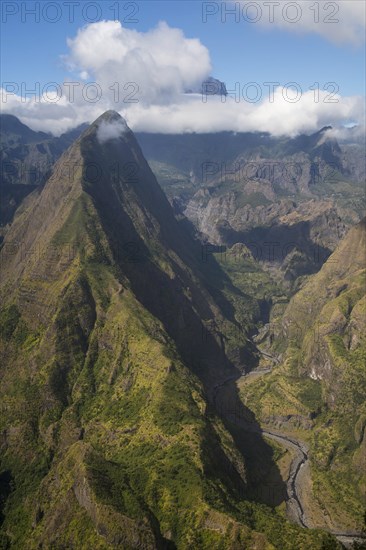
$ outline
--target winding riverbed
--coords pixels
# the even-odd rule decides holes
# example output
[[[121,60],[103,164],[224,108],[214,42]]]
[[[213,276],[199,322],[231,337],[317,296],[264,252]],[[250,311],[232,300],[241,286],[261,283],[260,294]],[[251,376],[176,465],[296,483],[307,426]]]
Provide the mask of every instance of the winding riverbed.
[[[300,473],[305,466],[309,466],[308,446],[304,443],[280,432],[259,427],[254,423],[242,418],[238,419],[237,415],[229,407],[223,408],[222,405],[225,401],[225,394],[223,390],[230,384],[235,383],[239,376],[231,376],[215,386],[213,389],[213,402],[217,410],[221,410],[226,419],[235,424],[245,431],[259,433],[268,438],[272,439],[288,449],[293,451],[294,457],[292,460],[288,477],[286,484],[287,491],[286,510],[288,518],[306,528],[311,528],[306,513],[305,505],[302,499],[301,492],[301,477]],[[342,533],[330,531],[346,548],[351,548],[354,542],[365,542],[366,538],[358,533]],[[262,375],[271,372],[270,368],[263,370],[256,370],[244,375],[245,377]]]

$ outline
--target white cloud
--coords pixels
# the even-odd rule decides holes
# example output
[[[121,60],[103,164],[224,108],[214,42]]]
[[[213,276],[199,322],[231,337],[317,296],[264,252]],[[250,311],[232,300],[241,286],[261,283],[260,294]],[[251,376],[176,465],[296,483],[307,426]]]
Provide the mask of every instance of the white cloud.
[[[284,0],[257,0],[253,2],[243,0],[239,3],[231,0],[230,4],[237,4],[238,16],[244,20],[250,19],[257,22],[251,24],[258,24],[270,28],[276,27],[290,32],[303,33],[311,33],[320,35],[334,43],[349,43],[355,45],[361,45],[365,40],[366,16],[366,3],[362,0],[340,0],[330,1],[322,0],[315,2],[311,0],[299,0],[295,2]],[[214,15],[221,17],[222,13]],[[208,16],[208,22],[212,16]]]
[[[269,132],[275,135],[291,135],[314,132],[326,124],[340,127],[347,122],[356,122],[361,132],[364,128],[364,106],[362,97],[344,97],[323,91],[304,91],[300,94],[299,101],[292,101],[293,93],[280,86],[275,89],[270,101],[267,88],[262,87],[262,100],[257,103],[245,101],[241,92],[239,103],[228,97],[223,103],[220,96],[209,96],[206,103],[199,94],[182,94],[186,88],[194,88],[206,78],[211,68],[208,50],[196,39],[187,39],[179,29],[171,29],[164,23],[160,23],[157,28],[145,33],[124,29],[118,21],[104,21],[89,25],[78,31],[76,38],[67,40],[71,50],[67,61],[79,77],[94,79],[97,84],[80,79],[72,84],[65,81],[60,90],[60,97],[52,90],[43,95],[38,102],[35,98],[24,98],[14,94],[2,94],[3,111],[15,114],[26,124],[37,130],[49,131],[57,135],[84,122],[91,122],[108,109],[114,109],[121,113],[134,131],[142,131],[168,133],[232,131],[236,132],[253,131]],[[125,87],[126,82],[136,83]]]
[[[267,97],[258,103],[250,103],[243,100],[238,103],[229,97],[222,103],[220,96],[209,96],[204,103],[200,94],[190,95],[182,94],[165,105],[159,104],[152,105],[142,102],[122,107],[103,100],[95,104],[82,100],[82,93],[75,97],[75,103],[70,103],[64,98],[57,103],[50,104],[43,100],[39,103],[29,100],[24,103],[19,96],[9,96],[3,110],[16,115],[26,124],[37,130],[49,131],[59,134],[86,121],[91,122],[108,109],[115,109],[125,117],[130,128],[134,131],[142,131],[163,133],[206,132],[232,131],[237,132],[254,131],[269,132],[274,135],[294,135],[313,132],[326,125],[339,126],[351,121],[359,124],[360,132],[364,127],[364,98],[355,96],[349,97],[334,96],[335,103],[328,103],[329,97],[328,92],[320,92],[317,103],[313,91],[304,92],[298,102],[293,103],[286,100],[287,95],[291,99],[290,92],[279,86],[274,92],[271,103]]]
[[[25,98],[21,95],[9,94],[0,88],[2,112],[7,113],[14,114],[25,124],[35,130],[40,130],[58,135],[74,127],[87,121],[93,121],[105,111],[108,109],[104,102],[94,103],[87,102],[75,94],[75,101],[69,102],[69,94],[64,93],[58,101],[51,102],[49,97],[41,97],[38,101],[33,97]]]
[[[127,132],[128,128],[124,119],[119,119],[121,120],[116,120],[109,122],[102,120],[98,127],[97,132],[97,138],[100,143],[103,144],[110,140],[117,139]]]
[[[136,96],[141,100],[152,102],[164,102],[167,96],[173,95],[200,84],[211,73],[211,64],[208,50],[199,40],[186,38],[181,30],[169,27],[165,22],[160,22],[157,27],[145,33],[123,27],[119,21],[103,21],[90,24],[79,30],[75,38],[66,40],[71,52],[63,58],[71,70],[80,70],[82,74],[92,75],[95,79],[112,98],[116,99],[117,86],[119,90],[119,100],[121,104],[127,100],[132,88],[123,90],[128,83],[135,83]]]
[[[239,132],[252,131],[269,132],[275,136],[285,135],[294,136],[300,133],[309,133],[315,131],[328,124],[336,126],[350,120],[355,120],[363,125],[363,99],[359,97],[344,97],[336,96],[337,103],[325,103],[329,94],[320,92],[318,104],[314,100],[314,95],[312,91],[305,92],[297,103],[290,103],[285,99],[286,95],[284,88],[278,87],[275,91],[272,104],[266,99],[256,104],[245,102],[237,103],[229,97],[223,104],[219,96],[211,96],[206,103],[202,103],[202,99],[200,95],[182,97],[179,102],[164,106],[159,105],[147,106],[140,104],[134,106],[124,113],[128,120],[129,126],[135,131],[159,132],[164,133],[205,132],[232,131]]]

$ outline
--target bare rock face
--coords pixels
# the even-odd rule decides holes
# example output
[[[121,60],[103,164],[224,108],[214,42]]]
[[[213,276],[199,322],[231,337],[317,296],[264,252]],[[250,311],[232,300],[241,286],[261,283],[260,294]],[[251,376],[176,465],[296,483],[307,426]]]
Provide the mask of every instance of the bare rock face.
[[[201,190],[188,202],[185,214],[198,229],[204,239],[216,245],[232,246],[237,243],[242,243],[251,250],[254,259],[282,270],[285,281],[294,282],[299,276],[317,272],[348,229],[332,201],[319,202],[313,199],[297,202],[287,199],[271,203],[262,195],[263,201],[269,204],[241,205],[239,195],[232,191],[220,196],[210,189],[205,191]]]
[[[223,133],[202,135],[169,136],[169,143],[165,136],[142,134],[139,138],[148,159],[154,162],[154,169],[158,179],[178,214],[183,214],[191,221],[203,240],[212,244],[230,246],[238,242],[246,244],[252,243],[255,258],[268,264],[268,268],[280,270],[278,277],[284,277],[286,285],[297,289],[299,277],[318,271],[351,226],[359,222],[362,216],[363,192],[361,188],[362,174],[357,169],[362,159],[357,159],[353,149],[342,148],[334,137],[332,127],[326,127],[309,136],[303,135],[293,138],[274,138],[267,134],[254,133],[242,134]]]
[[[291,430],[299,428],[306,430],[310,430],[314,427],[314,423],[311,418],[305,416],[297,415],[288,415],[286,416],[272,415],[267,417],[265,416],[263,417],[263,421],[273,427],[277,429]]]
[[[227,96],[228,94],[225,83],[211,76],[202,82],[201,86],[194,89],[190,89],[185,92],[187,93],[198,93],[204,95],[214,95]]]

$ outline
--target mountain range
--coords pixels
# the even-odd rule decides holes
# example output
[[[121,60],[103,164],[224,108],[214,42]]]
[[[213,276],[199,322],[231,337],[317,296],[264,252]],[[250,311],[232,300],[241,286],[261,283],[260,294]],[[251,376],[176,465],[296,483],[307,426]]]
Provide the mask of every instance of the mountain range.
[[[265,268],[279,273],[278,278],[286,281],[287,286],[296,288],[299,277],[316,272],[351,226],[361,220],[365,205],[363,183],[365,176],[365,163],[362,144],[358,142],[352,143],[352,132],[349,142],[339,145],[329,126],[312,135],[293,138],[277,138],[261,133],[236,134],[232,133],[168,135],[158,134],[137,134],[137,139],[161,186],[170,200],[176,215],[183,215],[191,221],[201,240],[214,245],[227,246],[240,242],[249,247]],[[41,132],[33,132],[12,115],[2,115],[0,120],[1,134],[1,235],[5,234],[7,225],[24,197],[38,185],[43,185],[51,173],[53,164],[78,135],[86,128],[85,124],[56,138]]]
[[[360,222],[360,209],[349,202],[362,188],[337,142],[325,138],[328,128],[313,136],[281,141],[257,134],[233,136],[135,136],[118,113],[109,110],[92,123],[56,138],[29,130],[14,117],[2,117],[2,194],[5,198],[0,279],[1,414],[0,445],[0,545],[4,548],[214,548],[279,550],[343,548],[337,534],[361,533],[364,495],[365,411],[364,268],[365,222]],[[225,162],[303,159],[307,167],[318,162],[321,175],[337,162],[337,204],[310,174],[285,183],[251,173],[242,181],[221,182],[214,173],[207,182],[196,182],[203,162],[219,163],[223,157]],[[264,434],[269,426],[304,440],[311,448],[312,486],[306,503],[310,529],[287,520],[284,508],[287,499],[283,463],[292,459]],[[256,257],[254,244],[263,248],[269,237],[282,245],[293,240],[301,250],[297,257],[292,247],[280,262]],[[251,430],[234,422],[218,408],[217,389],[232,379],[232,392],[225,404],[250,420]],[[275,478],[275,505],[256,490]],[[23,168],[41,166],[40,177],[32,182],[20,175]],[[308,265],[313,245],[324,255]],[[164,193],[171,174],[177,174],[168,193]],[[269,196],[264,210],[260,193]],[[222,229],[223,216],[231,227]],[[225,200],[234,206],[224,210]]]

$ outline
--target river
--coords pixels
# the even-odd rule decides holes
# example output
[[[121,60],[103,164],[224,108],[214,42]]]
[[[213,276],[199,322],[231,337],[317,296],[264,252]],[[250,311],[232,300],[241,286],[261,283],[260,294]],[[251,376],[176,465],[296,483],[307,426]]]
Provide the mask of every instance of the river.
[[[309,521],[306,515],[306,508],[302,498],[301,484],[302,484],[300,473],[305,466],[310,466],[308,446],[303,442],[287,435],[285,433],[260,427],[242,418],[239,421],[239,427],[245,431],[259,433],[268,438],[272,439],[287,448],[292,450],[294,455],[291,464],[288,477],[286,481],[287,494],[286,507],[286,512],[289,520],[294,521],[305,528],[310,528]],[[213,389],[213,402],[217,410],[221,410],[226,419],[238,425],[238,418],[229,407],[221,407],[226,398],[224,391],[228,385],[234,383],[238,378],[238,376],[231,376],[215,386]],[[358,533],[344,533],[329,531],[333,535],[347,548],[351,548],[354,542],[362,543],[366,542],[366,538],[362,535]],[[256,370],[244,375],[245,377],[258,376],[270,373],[272,369],[268,369]]]

